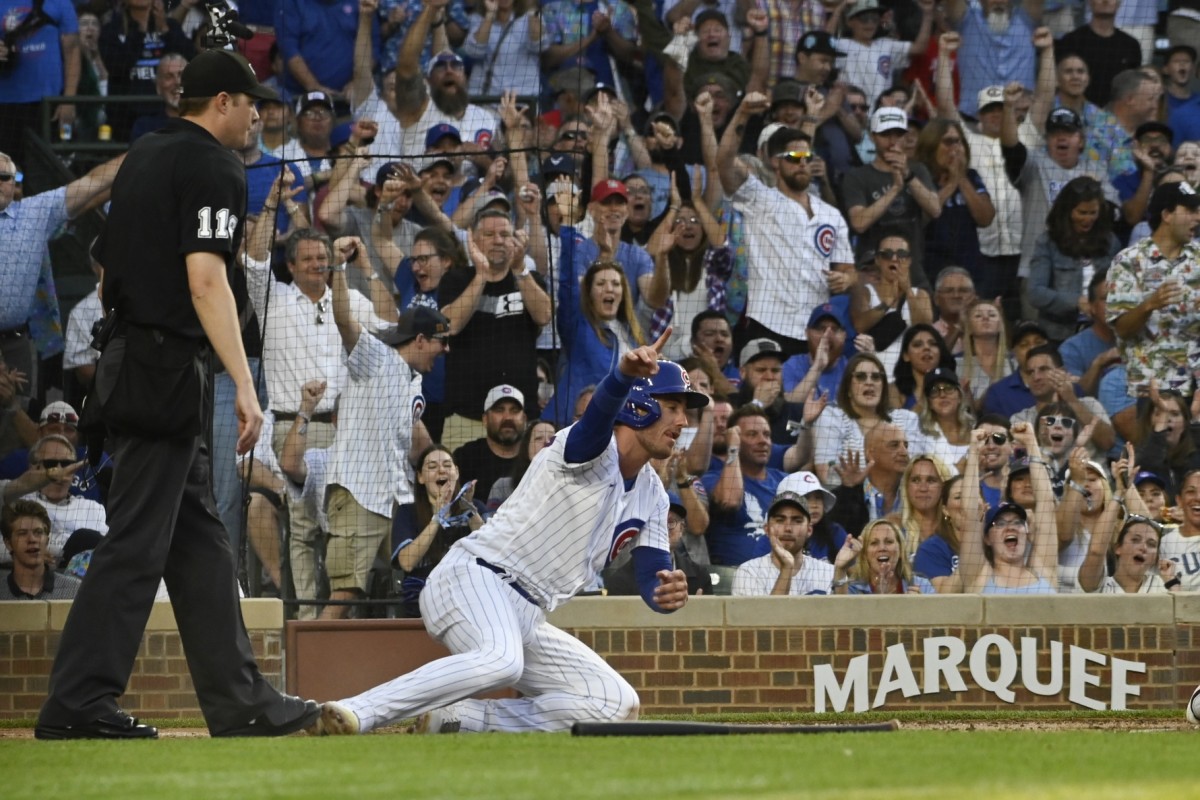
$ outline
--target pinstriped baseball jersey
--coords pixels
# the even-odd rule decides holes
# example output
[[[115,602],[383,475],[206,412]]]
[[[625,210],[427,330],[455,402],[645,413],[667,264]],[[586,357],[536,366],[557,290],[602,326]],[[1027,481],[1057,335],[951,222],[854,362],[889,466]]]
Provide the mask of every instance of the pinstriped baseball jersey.
[[[557,433],[553,440],[536,458],[514,493],[482,528],[456,544],[472,555],[506,569],[549,611],[587,586],[595,584],[602,569],[622,548],[643,546],[669,551],[666,521],[669,499],[653,467],[645,464],[627,492],[618,465],[618,452],[615,435],[600,457],[580,464],[567,463],[564,452],[571,427]]]

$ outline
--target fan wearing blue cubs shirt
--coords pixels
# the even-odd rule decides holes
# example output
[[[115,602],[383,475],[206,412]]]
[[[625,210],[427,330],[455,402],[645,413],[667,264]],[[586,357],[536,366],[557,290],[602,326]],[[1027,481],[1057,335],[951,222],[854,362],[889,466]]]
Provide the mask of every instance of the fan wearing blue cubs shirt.
[[[640,593],[649,608],[666,614],[685,606],[688,596],[686,575],[672,565],[667,528],[668,496],[649,460],[668,457],[675,450],[689,410],[708,404],[707,396],[693,390],[686,371],[673,362],[657,360],[669,336],[669,330],[653,344],[628,351],[600,384],[579,422],[558,433],[535,458],[514,493],[483,527],[456,543],[430,575],[419,602],[427,631],[450,650],[451,655],[348,699],[326,703],[314,732],[327,735],[358,734],[419,714],[418,733],[560,731],[579,721],[622,721],[636,718],[640,702],[634,688],[591,649],[547,622],[545,614],[596,582],[609,560],[630,547]],[[517,688],[520,698],[495,700],[466,699],[503,687]]]

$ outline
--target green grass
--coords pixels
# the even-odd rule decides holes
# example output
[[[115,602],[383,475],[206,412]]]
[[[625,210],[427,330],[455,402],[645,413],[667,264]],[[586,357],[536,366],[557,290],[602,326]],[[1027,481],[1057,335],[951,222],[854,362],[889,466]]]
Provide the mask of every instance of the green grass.
[[[1198,741],[1192,732],[1010,731],[901,731],[897,733],[608,739],[577,739],[564,735],[471,735],[428,737],[386,734],[354,738],[259,740],[164,739],[156,742],[43,742],[7,739],[0,742],[0,765],[6,800],[156,797],[171,800],[222,798],[389,798],[504,798],[570,800],[833,797],[894,798],[1130,798],[1195,797],[1194,767]]]

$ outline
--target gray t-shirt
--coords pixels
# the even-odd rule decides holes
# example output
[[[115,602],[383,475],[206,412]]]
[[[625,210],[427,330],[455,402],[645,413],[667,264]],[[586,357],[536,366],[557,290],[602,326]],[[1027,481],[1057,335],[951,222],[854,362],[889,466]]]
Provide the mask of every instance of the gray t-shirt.
[[[912,257],[910,272],[912,286],[932,290],[923,268],[925,214],[907,188],[896,196],[879,220],[866,231],[858,235],[855,249],[856,259],[875,250],[879,241],[891,231],[901,233],[909,240]],[[871,165],[865,165],[848,171],[844,176],[841,189],[843,202],[841,207],[847,212],[855,206],[869,207],[888,192],[894,181],[891,172],[883,172]],[[910,162],[910,169],[923,185],[936,193],[936,187],[927,168],[918,162]]]

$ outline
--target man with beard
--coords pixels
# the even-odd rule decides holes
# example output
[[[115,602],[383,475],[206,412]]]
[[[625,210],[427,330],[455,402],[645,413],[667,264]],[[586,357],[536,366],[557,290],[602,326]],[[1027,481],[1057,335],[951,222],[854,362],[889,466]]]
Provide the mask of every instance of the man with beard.
[[[492,388],[504,384],[518,388],[523,396],[535,396],[538,387],[535,345],[540,328],[551,320],[551,306],[544,281],[525,252],[526,237],[523,231],[514,234],[512,221],[506,212],[487,208],[477,215],[467,247],[474,269],[453,269],[444,275],[437,290],[440,308],[450,321],[451,346],[446,365],[446,385],[456,388],[446,399],[447,416],[441,443],[451,450],[486,434],[479,412]]]
[[[1055,45],[1057,52],[1077,54],[1087,65],[1091,80],[1086,92],[1087,100],[1102,107],[1109,103],[1112,80],[1121,71],[1138,67],[1142,64],[1142,51],[1137,39],[1117,27],[1115,23],[1121,0],[1088,0],[1092,18],[1085,24],[1061,37]]]
[[[779,343],[786,356],[807,350],[805,325],[814,308],[828,301],[831,294],[846,292],[856,279],[846,223],[837,209],[807,192],[810,181],[809,166],[813,156],[811,139],[800,131],[786,127],[772,134],[767,143],[768,162],[778,181],[775,188],[766,187],[736,156],[749,118],[768,109],[768,97],[752,92],[739,107],[721,139],[718,155],[719,175],[724,191],[732,197],[734,208],[744,216],[745,239],[749,254],[748,302],[742,339],[769,338]]]
[[[978,113],[978,94],[989,85],[1005,85],[1015,80],[1024,86],[1034,86],[1036,65],[1034,49],[1030,44],[1034,28],[1041,20],[1042,0],[1025,0],[1021,6],[1013,0],[948,0],[946,7],[947,19],[962,36],[962,46],[958,50],[957,63],[960,79],[959,111],[973,117]]]
[[[1173,152],[1172,146],[1173,130],[1168,126],[1153,119],[1138,126],[1134,134],[1133,157],[1137,168],[1115,177],[1112,182],[1119,196],[1121,210],[1125,223],[1131,227],[1143,220],[1157,177],[1165,167],[1171,163]]]
[[[465,64],[452,50],[440,49],[427,65],[426,74],[422,76],[419,60],[422,49],[431,35],[438,41],[444,39],[444,21],[448,0],[429,0],[413,22],[401,47],[395,71],[395,115],[379,95],[373,80],[372,20],[378,7],[378,0],[360,0],[358,29],[355,41],[354,75],[351,87],[352,109],[356,118],[372,119],[380,125],[375,147],[377,152],[385,154],[415,154],[423,151],[427,131],[442,123],[453,126],[460,132],[464,150],[470,154],[482,172],[491,162],[483,153],[489,148],[497,121],[494,114],[469,102]],[[370,167],[376,171],[384,165],[382,159]]]
[[[486,432],[484,437],[468,442],[453,452],[453,460],[458,467],[461,481],[464,485],[469,481],[476,481],[475,496],[487,497],[495,480],[510,473],[527,424],[523,393],[514,386],[503,384],[490,389],[484,402],[483,424]]]
[[[794,476],[788,476],[781,483],[767,512],[767,519],[764,529],[771,546],[770,553],[740,564],[733,580],[732,592],[733,596],[786,596],[821,595],[830,593],[834,572],[834,566],[825,560],[805,556],[805,548],[812,531],[810,514],[807,502],[802,492],[788,486]]]
[[[834,47],[832,37],[824,31],[809,31],[797,42],[795,55],[796,65],[795,81],[813,86],[824,95],[825,102],[821,107],[807,110],[816,117],[812,121],[817,131],[814,143],[817,151],[826,164],[829,185],[840,188],[842,176],[851,168],[864,163],[857,153],[858,144],[865,139],[864,132],[869,128],[865,112],[874,99],[869,97],[861,120],[848,105],[851,93],[850,86],[841,80],[830,83],[836,58],[846,55]]]
[[[182,71],[187,62],[187,57],[177,53],[167,53],[159,61],[155,77],[156,92],[163,101],[163,109],[153,114],[139,116],[134,122],[130,135],[130,145],[144,134],[160,129],[168,120],[179,116],[179,102]]]

